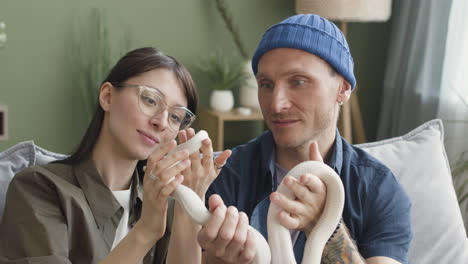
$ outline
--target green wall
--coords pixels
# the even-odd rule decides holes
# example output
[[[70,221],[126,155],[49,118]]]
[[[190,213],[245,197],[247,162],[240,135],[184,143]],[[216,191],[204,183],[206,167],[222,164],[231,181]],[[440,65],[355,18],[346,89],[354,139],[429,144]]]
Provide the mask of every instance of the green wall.
[[[0,142],[1,151],[23,140],[34,140],[36,144],[53,151],[68,153],[78,142],[86,124],[79,101],[71,57],[71,50],[75,29],[88,28],[92,8],[96,7],[105,9],[107,24],[111,42],[110,49],[114,51],[119,49],[124,32],[130,32],[130,49],[145,46],[157,46],[167,53],[176,57],[191,69],[200,91],[202,105],[208,105],[209,88],[201,77],[193,70],[196,63],[201,57],[218,47],[234,55],[236,51],[229,34],[225,30],[223,22],[216,12],[213,1],[207,0],[169,0],[161,1],[138,0],[134,1],[112,0],[74,0],[45,0],[37,1],[15,0],[0,0],[0,21],[6,22],[8,39],[5,47],[0,50],[0,103],[9,106],[9,140]],[[350,45],[355,57],[356,69],[358,76],[360,99],[367,131],[371,140],[374,136],[378,112],[380,108],[381,83],[388,30],[388,24],[349,24]],[[253,53],[257,43],[265,30],[272,24],[294,14],[294,2],[281,0],[233,0],[228,2],[249,54]]]

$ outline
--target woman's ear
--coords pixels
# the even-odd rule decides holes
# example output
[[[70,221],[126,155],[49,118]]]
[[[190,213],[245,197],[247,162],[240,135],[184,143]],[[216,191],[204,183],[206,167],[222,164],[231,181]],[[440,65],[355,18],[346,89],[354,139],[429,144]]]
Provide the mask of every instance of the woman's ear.
[[[350,84],[346,79],[342,78],[339,88],[337,96],[337,102],[340,103],[346,103],[349,99],[351,95],[352,90]]]
[[[110,108],[112,96],[113,88],[112,84],[110,82],[106,82],[100,87],[99,96],[99,102],[104,111],[108,111]]]

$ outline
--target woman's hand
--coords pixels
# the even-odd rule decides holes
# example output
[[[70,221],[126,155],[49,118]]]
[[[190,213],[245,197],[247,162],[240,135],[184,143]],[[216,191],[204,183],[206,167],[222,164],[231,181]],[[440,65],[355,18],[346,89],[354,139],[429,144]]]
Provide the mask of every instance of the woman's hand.
[[[166,219],[168,204],[167,200],[169,196],[182,181],[185,178],[180,174],[183,170],[190,167],[189,153],[185,150],[176,152],[166,157],[168,152],[175,148],[176,144],[175,139],[165,144],[152,153],[148,159],[143,182],[143,187],[144,191],[142,213],[140,219],[136,225],[140,228],[147,239],[153,239],[155,242],[163,236],[166,228]]]
[[[231,154],[230,150],[223,151],[217,158],[213,160],[213,150],[211,141],[209,138],[202,141],[201,151],[202,157],[200,156],[200,152],[196,152],[191,155],[190,156],[191,165],[181,173],[184,175],[184,180],[183,184],[190,188],[198,194],[200,198],[204,199],[205,193],[210,185],[218,175],[222,167]],[[195,129],[189,128],[186,130],[180,131],[178,136],[180,144],[184,143],[195,135]]]

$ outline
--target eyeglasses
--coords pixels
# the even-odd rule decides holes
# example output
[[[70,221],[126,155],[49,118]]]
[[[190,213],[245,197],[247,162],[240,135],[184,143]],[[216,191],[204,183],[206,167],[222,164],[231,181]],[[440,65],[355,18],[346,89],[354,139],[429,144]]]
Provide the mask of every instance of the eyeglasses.
[[[119,87],[125,88],[126,87],[135,88],[139,89],[138,103],[141,111],[148,116],[152,117],[160,114],[167,109],[168,113],[168,122],[169,126],[172,130],[177,131],[183,130],[187,128],[192,124],[196,117],[190,110],[185,107],[179,106],[175,106],[169,107],[163,98],[160,92],[155,88],[142,85],[126,84],[114,86]]]

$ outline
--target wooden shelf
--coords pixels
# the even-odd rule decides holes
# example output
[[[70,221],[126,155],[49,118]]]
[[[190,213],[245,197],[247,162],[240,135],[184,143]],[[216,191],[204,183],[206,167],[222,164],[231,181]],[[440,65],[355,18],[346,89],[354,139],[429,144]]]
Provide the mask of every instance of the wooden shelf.
[[[248,115],[242,115],[236,112],[235,110],[227,112],[222,112],[216,111],[209,109],[203,108],[199,110],[197,117],[199,124],[200,129],[206,130],[208,133],[213,143],[213,147],[214,151],[220,151],[224,150],[224,126],[226,121],[263,121],[263,117],[261,112],[257,111],[252,111],[252,113]]]

